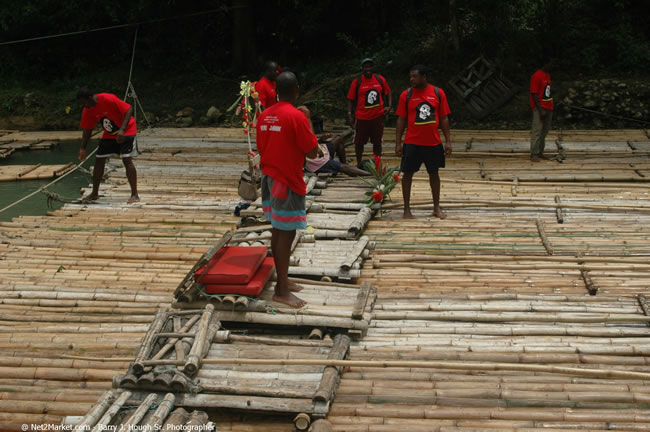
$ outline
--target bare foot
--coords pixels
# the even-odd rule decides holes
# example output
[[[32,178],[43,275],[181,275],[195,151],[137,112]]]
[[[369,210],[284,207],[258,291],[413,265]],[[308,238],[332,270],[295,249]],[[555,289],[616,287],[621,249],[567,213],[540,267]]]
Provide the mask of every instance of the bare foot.
[[[86,197],[82,197],[82,203],[84,203],[94,201],[98,199],[99,198],[98,194],[92,194]]]
[[[533,156],[530,158],[531,162],[539,162],[540,160],[538,156]]]
[[[127,204],[135,203],[140,201],[140,200],[139,196],[135,195],[132,195],[127,202]]]
[[[447,217],[447,215],[442,211],[440,207],[436,207],[433,212],[433,216],[442,219],[446,219]]]
[[[287,293],[289,294],[281,296],[277,294],[273,295],[272,300],[276,302],[282,303],[289,306],[293,308],[301,308],[307,304],[305,301],[299,298],[291,293]]]
[[[299,292],[303,290],[305,288],[300,285],[296,284],[295,282],[289,281],[288,284],[288,290],[292,292]]]
[[[411,212],[410,210],[405,209],[403,215],[403,219],[414,219],[414,217]]]
[[[549,160],[551,159],[547,156],[543,154],[539,155],[539,158],[543,160]]]

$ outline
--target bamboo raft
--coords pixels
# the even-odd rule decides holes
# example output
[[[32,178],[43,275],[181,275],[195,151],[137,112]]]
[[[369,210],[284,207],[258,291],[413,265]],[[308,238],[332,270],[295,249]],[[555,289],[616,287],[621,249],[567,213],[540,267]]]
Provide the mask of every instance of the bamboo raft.
[[[0,181],[32,180],[49,179],[59,177],[74,168],[75,164],[73,163],[67,163],[69,164],[57,165],[44,165],[40,164],[32,165],[10,165],[0,166]]]
[[[416,220],[401,220],[399,187],[361,233],[376,245],[361,266],[358,282],[377,289],[375,305],[368,310],[366,335],[350,343],[349,363],[338,363],[309,354],[312,347],[286,345],[264,357],[260,341],[214,341],[195,375],[218,376],[228,369],[233,379],[216,384],[234,392],[238,383],[261,398],[267,378],[246,384],[241,371],[336,367],[344,368],[327,417],[333,431],[493,431],[649,430],[647,347],[650,238],[646,184],[648,137],[644,131],[552,131],[546,147],[561,160],[530,164],[526,157],[528,131],[451,131],[456,147],[442,176],[442,205],[450,219],[430,219],[428,181],[422,172],[414,177],[412,196]],[[70,204],[44,217],[22,217],[0,224],[0,430],[18,430],[23,423],[57,424],[66,416],[83,416],[112,384],[114,376],[125,376],[160,308],[169,308],[175,289],[194,264],[238,222],[231,212],[238,201],[236,183],[246,160],[245,143],[238,131],[179,129],[140,134],[139,143],[144,153],[137,159],[141,203],[126,206],[129,191],[121,166],[111,173],[95,205]],[[209,416],[220,431],[294,431],[294,416],[230,413],[245,397]],[[315,328],[326,336],[329,325],[307,325],[299,337],[277,327],[254,333],[249,324],[223,319],[238,314],[274,315],[264,312],[238,312],[231,300],[210,299],[210,303],[231,336],[299,340]],[[309,280],[313,304],[329,289],[337,301],[343,293],[360,292],[358,285]],[[324,198],[335,205],[334,191],[343,195],[356,189],[355,180],[336,177],[314,199],[312,207]],[[147,398],[148,390],[124,389],[137,395],[133,408]],[[289,329],[307,315],[285,315]],[[388,153],[383,160],[391,167],[399,162]],[[386,129],[387,153],[395,132]],[[315,309],[340,309],[334,302]],[[189,402],[210,405],[203,397]],[[228,368],[211,360],[228,360]]]
[[[113,377],[113,387],[130,391],[135,399],[145,397],[146,391],[173,392],[178,406],[189,408],[224,408],[313,415],[321,417],[327,414],[338,384],[341,368],[315,365],[310,367],[292,367],[238,364],[233,358],[253,358],[262,359],[271,357],[335,360],[346,359],[351,340],[345,335],[327,336],[322,340],[307,338],[306,333],[280,337],[272,333],[254,334],[254,328],[244,334],[240,330],[224,328],[219,320],[224,314],[209,303],[204,309],[182,311],[161,309],[157,314],[142,342],[140,349],[125,375]],[[211,363],[222,358],[231,359],[219,364]]]

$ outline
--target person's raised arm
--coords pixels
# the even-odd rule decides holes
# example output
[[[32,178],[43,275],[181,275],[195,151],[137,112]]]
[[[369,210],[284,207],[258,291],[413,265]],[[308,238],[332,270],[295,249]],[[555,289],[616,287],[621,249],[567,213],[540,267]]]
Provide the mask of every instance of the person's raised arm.
[[[402,157],[402,136],[404,132],[405,128],[405,118],[400,116],[397,117],[396,129],[395,152],[398,157]]]
[[[90,129],[83,129],[82,135],[82,139],[78,156],[79,161],[84,161],[86,158],[86,147],[89,140],[92,134],[92,130]]]

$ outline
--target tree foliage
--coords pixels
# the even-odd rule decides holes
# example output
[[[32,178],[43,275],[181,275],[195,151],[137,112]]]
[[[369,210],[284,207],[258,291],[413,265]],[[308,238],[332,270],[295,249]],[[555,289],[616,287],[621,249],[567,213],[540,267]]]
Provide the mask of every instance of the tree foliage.
[[[101,2],[40,0],[19,2],[0,8],[0,42],[95,29],[131,23],[140,23],[137,60],[141,66],[172,71],[176,68],[194,65],[234,77],[249,72],[257,72],[265,59],[273,58],[284,64],[299,68],[325,61],[373,55],[401,67],[420,62],[459,68],[479,54],[485,54],[513,66],[534,67],[543,52],[551,52],[565,69],[589,73],[605,69],[615,71],[646,71],[650,65],[649,29],[644,2],[639,0],[437,0],[425,2],[412,0],[393,1],[387,0],[332,1],[294,0],[258,1],[236,0],[157,1],[151,0],[106,0]],[[0,75],[6,79],[30,77],[51,77],[94,70],[108,64],[129,64],[135,26],[55,38],[0,46]],[[201,11],[211,11],[203,15],[187,16]],[[457,20],[452,29],[450,21],[452,15]]]

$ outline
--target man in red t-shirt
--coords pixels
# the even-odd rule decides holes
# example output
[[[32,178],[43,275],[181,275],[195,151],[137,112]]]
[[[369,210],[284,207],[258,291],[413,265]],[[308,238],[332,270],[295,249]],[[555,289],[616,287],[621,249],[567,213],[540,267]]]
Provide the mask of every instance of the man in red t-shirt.
[[[132,106],[112,94],[106,93],[95,94],[86,88],[82,88],[77,94],[77,99],[83,107],[81,123],[81,128],[83,129],[81,145],[78,158],[83,162],[86,158],[86,146],[92,134],[92,130],[100,120],[104,131],[97,151],[93,173],[93,191],[84,201],[93,201],[99,198],[99,185],[103,176],[106,160],[111,157],[121,157],[125,168],[127,177],[131,190],[131,195],[127,203],[132,203],[140,201],[137,190],[137,173],[132,158],[138,155],[136,140],[137,129]]]
[[[433,216],[443,219],[447,217],[440,207],[440,178],[437,169],[445,167],[445,157],[449,157],[452,152],[452,144],[448,116],[450,112],[445,92],[441,89],[427,83],[427,68],[423,65],[416,65],[410,69],[410,83],[412,87],[401,93],[396,113],[398,117],[396,128],[396,144],[395,151],[397,156],[402,157],[401,170],[403,172],[402,187],[404,206],[403,218],[412,218],[410,207],[410,194],[413,175],[419,170],[422,163],[426,165],[433,201]],[[444,149],[441,141],[438,127],[442,128],[445,138]],[[407,132],[402,146],[402,136],[406,126]]]
[[[348,111],[348,120],[350,125],[355,128],[355,137],[354,141],[357,165],[361,164],[363,153],[363,149],[369,138],[373,145],[373,153],[380,156],[382,152],[382,142],[384,126],[384,118],[390,111],[392,107],[391,90],[383,76],[373,73],[374,63],[370,57],[362,60],[361,67],[363,72],[361,76],[352,81],[347,97]]]
[[[534,162],[539,162],[540,159],[549,159],[544,154],[545,142],[552,120],[554,107],[551,86],[551,80],[550,71],[552,67],[552,60],[548,57],[544,59],[542,68],[536,71],[532,76],[530,82],[530,104],[533,116],[531,134],[530,159]]]
[[[303,168],[305,157],[314,158],[319,156],[317,140],[309,121],[309,113],[307,109],[298,110],[293,105],[298,98],[299,90],[296,76],[290,72],[284,72],[277,77],[277,87],[279,102],[264,111],[259,117],[256,128],[256,142],[261,158],[262,177],[261,181],[263,210],[266,218],[272,225],[271,247],[276,266],[277,278],[273,300],[299,309],[307,303],[292,293],[302,290],[302,287],[288,280],[288,272],[291,247],[297,229],[306,229],[306,214],[305,203],[306,185],[303,178]]]
[[[258,92],[261,110],[268,108],[277,102],[276,79],[280,71],[280,69],[277,63],[273,61],[269,61],[265,63],[263,76],[260,79],[255,85],[255,90]]]

